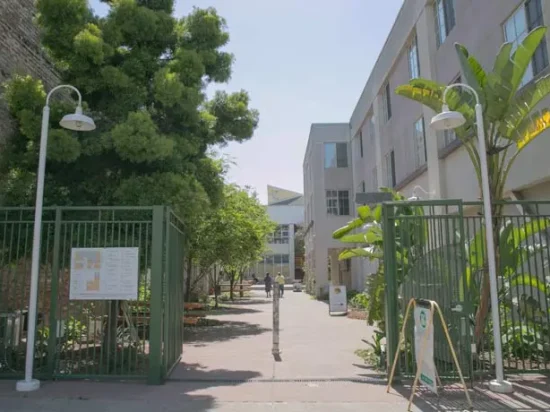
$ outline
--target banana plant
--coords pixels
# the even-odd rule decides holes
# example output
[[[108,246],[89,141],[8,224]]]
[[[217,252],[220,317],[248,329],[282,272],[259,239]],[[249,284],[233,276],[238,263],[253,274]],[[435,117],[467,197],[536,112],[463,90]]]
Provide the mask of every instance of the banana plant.
[[[534,308],[542,295],[545,301],[550,298],[548,286],[542,276],[530,269],[536,269],[541,266],[543,262],[535,263],[536,259],[544,258],[546,248],[550,247],[544,242],[542,233],[550,229],[550,219],[540,218],[531,220],[521,225],[514,225],[511,220],[506,220],[499,229],[497,243],[499,252],[498,256],[499,278],[501,279],[499,293],[499,300],[508,312],[514,311],[521,316],[524,322],[536,320]],[[481,290],[485,273],[485,231],[482,227],[466,244],[466,264],[464,284],[468,291],[477,315],[481,306]],[[484,332],[484,325],[477,324],[477,316],[474,322],[475,334]],[[521,290],[530,292],[527,294],[513,293]]]
[[[376,274],[367,278],[366,292],[369,297],[369,305],[367,309],[369,325],[377,322],[381,329],[385,331],[384,306],[384,291],[386,283],[383,262],[384,243],[382,228],[382,204],[371,207],[366,205],[358,207],[358,216],[341,228],[337,229],[332,236],[344,243],[355,245],[340,252],[339,261],[358,257],[379,262]],[[405,203],[395,208],[395,234],[397,270],[397,284],[400,286],[417,257],[421,256],[427,233],[427,226],[424,219],[402,219],[398,217],[416,215],[421,217],[424,213],[423,208]],[[404,196],[388,188],[380,188],[381,191],[392,193],[394,202],[402,202],[406,200]]]
[[[495,201],[502,200],[507,179],[513,165],[520,153],[542,133],[550,127],[550,112],[547,108],[537,109],[542,100],[550,94],[550,75],[539,78],[522,87],[522,80],[537,49],[546,46],[542,42],[546,35],[547,27],[538,27],[531,31],[515,49],[512,43],[504,43],[497,54],[491,71],[485,70],[474,56],[461,44],[455,44],[464,80],[470,86],[478,93],[483,108],[491,199]],[[461,112],[466,119],[466,124],[454,130],[466,151],[474,168],[481,189],[481,173],[475,123],[475,113],[470,92],[453,87],[447,94],[447,104],[451,110]],[[418,78],[396,88],[396,94],[418,102],[438,112],[442,110],[444,89],[448,86],[431,80]],[[480,341],[489,312],[490,290],[488,274],[485,270],[480,291],[480,305],[476,317],[476,340]],[[503,205],[497,203],[493,207],[493,236],[497,239]]]

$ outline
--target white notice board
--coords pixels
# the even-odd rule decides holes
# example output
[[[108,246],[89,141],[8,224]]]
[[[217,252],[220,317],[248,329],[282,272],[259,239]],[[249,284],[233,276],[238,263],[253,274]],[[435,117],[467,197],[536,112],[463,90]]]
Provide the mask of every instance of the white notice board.
[[[347,297],[346,286],[340,285],[330,285],[329,292],[329,313],[347,313]]]
[[[434,349],[433,314],[430,308],[416,305],[414,311],[414,316],[415,324],[414,328],[415,344],[415,353],[417,366],[420,370],[420,382],[436,395],[437,392],[436,369],[434,359]],[[420,358],[422,355],[422,362],[420,365]]]
[[[71,253],[70,290],[70,300],[136,300],[138,295],[139,263],[139,248],[72,248]]]

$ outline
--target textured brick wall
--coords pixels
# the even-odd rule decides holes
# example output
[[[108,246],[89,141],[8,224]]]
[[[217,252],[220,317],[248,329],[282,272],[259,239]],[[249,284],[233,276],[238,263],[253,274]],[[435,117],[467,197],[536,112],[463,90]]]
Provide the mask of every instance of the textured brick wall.
[[[0,0],[0,83],[2,83],[15,73],[24,74],[29,74],[42,80],[47,89],[58,83],[58,79],[52,67],[48,62],[39,45],[39,33],[33,21],[35,11],[34,0]],[[9,136],[13,126],[4,102],[0,95],[0,144]]]

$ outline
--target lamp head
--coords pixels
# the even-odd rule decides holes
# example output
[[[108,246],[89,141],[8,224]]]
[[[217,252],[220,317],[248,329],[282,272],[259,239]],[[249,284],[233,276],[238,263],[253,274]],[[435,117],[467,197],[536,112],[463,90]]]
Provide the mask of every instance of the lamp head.
[[[455,111],[450,111],[448,105],[443,105],[441,113],[433,117],[431,121],[431,127],[435,130],[445,130],[454,129],[461,126],[466,123],[466,120],[462,114],[462,113]]]
[[[421,199],[418,196],[414,195],[410,197],[409,196],[408,201],[417,201]]]
[[[82,114],[82,110],[81,106],[78,106],[74,114],[69,114],[64,116],[60,122],[60,125],[64,128],[69,130],[80,131],[91,131],[96,128],[95,124],[92,118],[89,117]]]

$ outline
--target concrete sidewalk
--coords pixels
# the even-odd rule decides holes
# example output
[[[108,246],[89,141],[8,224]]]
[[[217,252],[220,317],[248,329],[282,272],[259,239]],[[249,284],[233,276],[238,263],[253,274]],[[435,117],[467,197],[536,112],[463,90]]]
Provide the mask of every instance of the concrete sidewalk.
[[[370,339],[373,331],[363,321],[329,316],[327,304],[310,299],[306,294],[286,291],[281,303],[281,361],[275,361],[271,353],[272,333],[272,302],[260,292],[254,292],[253,298],[233,304],[234,309],[218,312],[210,316],[225,322],[220,326],[201,328],[188,328],[185,332],[183,363],[175,370],[169,382],[162,386],[149,386],[139,383],[100,383],[76,381],[45,382],[40,391],[26,395],[15,392],[13,382],[0,382],[0,411],[27,412],[81,412],[102,411],[133,412],[152,411],[229,412],[297,412],[324,411],[363,412],[376,411],[391,412],[406,411],[411,387],[397,387],[387,395],[384,377],[367,367],[353,352],[366,346],[360,339]],[[521,412],[550,411],[550,392],[547,378],[541,378],[525,385],[518,381],[515,394],[496,396],[482,389],[471,392],[477,411]],[[424,392],[415,401],[414,411],[464,411],[467,407],[464,394],[459,387],[446,388],[441,399]]]

